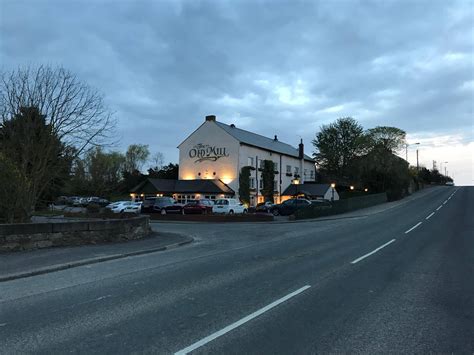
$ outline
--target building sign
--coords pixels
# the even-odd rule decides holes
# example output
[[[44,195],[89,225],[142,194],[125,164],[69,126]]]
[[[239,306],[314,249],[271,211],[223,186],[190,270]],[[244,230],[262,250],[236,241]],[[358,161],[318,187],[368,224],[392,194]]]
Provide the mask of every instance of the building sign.
[[[193,159],[196,158],[195,163],[198,163],[204,161],[216,161],[220,158],[230,156],[227,152],[225,147],[219,147],[213,146],[206,144],[199,143],[192,148],[189,152],[189,157]]]

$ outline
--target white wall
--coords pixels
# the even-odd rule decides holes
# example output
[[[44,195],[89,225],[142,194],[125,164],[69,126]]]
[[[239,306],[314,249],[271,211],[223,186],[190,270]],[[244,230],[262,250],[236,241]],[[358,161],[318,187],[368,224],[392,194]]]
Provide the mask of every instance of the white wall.
[[[237,194],[238,190],[239,142],[211,121],[206,121],[179,146],[179,180],[206,179],[219,179],[230,186]],[[223,153],[224,149],[227,156],[223,156],[214,161],[210,160],[205,160],[199,161],[199,157],[193,155],[195,151],[191,152],[199,144],[203,145],[208,154],[203,158],[215,156],[211,149],[216,147],[218,152]]]

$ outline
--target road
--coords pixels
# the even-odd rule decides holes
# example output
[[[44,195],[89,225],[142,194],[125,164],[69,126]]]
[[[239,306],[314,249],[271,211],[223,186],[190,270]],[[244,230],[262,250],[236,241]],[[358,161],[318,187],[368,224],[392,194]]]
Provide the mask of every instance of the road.
[[[0,283],[0,354],[29,352],[46,353],[177,353],[254,354],[296,354],[342,352],[381,353],[474,353],[474,187],[439,187],[387,210],[363,217],[334,220],[272,224],[156,224],[155,229],[191,233],[196,239],[195,243],[178,249],[95,264],[33,277]]]

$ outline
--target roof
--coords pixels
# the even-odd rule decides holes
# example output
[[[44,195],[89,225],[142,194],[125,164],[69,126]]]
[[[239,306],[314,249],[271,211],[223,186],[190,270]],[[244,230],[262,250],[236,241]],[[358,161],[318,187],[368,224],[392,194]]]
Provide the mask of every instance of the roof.
[[[235,192],[227,185],[220,180],[216,179],[179,180],[149,178],[131,190],[132,193],[144,193],[148,194],[163,193],[202,193],[235,194]]]
[[[238,128],[232,125],[228,125],[221,122],[215,121],[215,123],[233,137],[242,143],[260,148],[274,152],[298,158],[298,149],[288,144],[254,133]],[[305,160],[314,161],[312,158],[305,154],[304,156]]]
[[[292,184],[287,187],[281,195],[289,195],[304,194],[308,196],[324,196],[330,188],[330,184],[319,184],[306,183],[298,185]]]

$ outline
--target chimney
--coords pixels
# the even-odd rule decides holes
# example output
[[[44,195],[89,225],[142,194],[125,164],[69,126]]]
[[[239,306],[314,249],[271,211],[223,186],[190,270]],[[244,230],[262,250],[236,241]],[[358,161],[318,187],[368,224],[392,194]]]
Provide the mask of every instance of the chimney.
[[[276,134],[274,137],[274,141],[278,141],[278,138]]]
[[[211,121],[215,122],[216,120],[216,116],[214,115],[208,115],[205,117],[205,121]]]
[[[299,145],[299,159],[303,159],[304,157],[304,146],[302,138]]]

